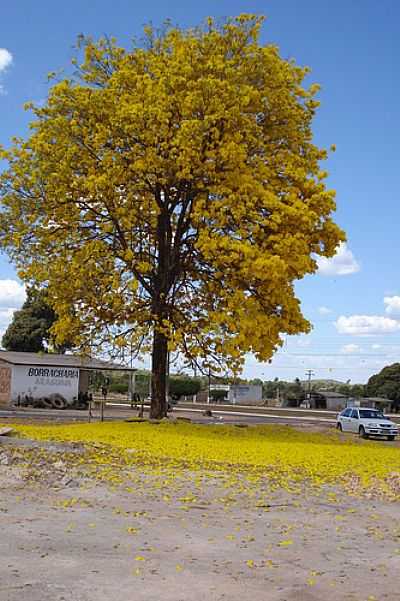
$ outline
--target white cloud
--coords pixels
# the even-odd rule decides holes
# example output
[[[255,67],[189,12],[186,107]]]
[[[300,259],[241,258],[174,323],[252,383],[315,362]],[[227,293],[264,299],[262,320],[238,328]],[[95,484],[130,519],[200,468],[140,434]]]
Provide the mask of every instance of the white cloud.
[[[22,306],[26,298],[26,294],[24,285],[15,280],[6,279],[4,280],[0,280],[0,341],[8,326],[12,320],[14,312]]]
[[[320,257],[317,258],[318,269],[318,273],[325,276],[339,276],[352,274],[358,272],[360,269],[360,265],[345,242],[343,242],[338,245],[336,253],[332,258]]]
[[[311,344],[311,340],[306,338],[299,338],[297,341],[298,346],[303,347],[309,347]]]
[[[383,347],[379,344],[372,344],[371,348],[374,350],[378,350],[382,348]]]
[[[386,296],[388,297],[384,297],[384,304],[386,305],[386,309],[385,310],[388,315],[390,315],[398,317],[400,316],[400,296]]]
[[[4,308],[0,309],[0,329],[5,330],[11,321],[15,310],[17,310],[13,308],[9,308],[3,309]]]
[[[0,48],[0,74],[7,69],[8,66],[10,66],[13,60],[12,54],[6,49],[2,48]],[[2,86],[0,81],[0,95],[2,95],[6,93],[3,86]]]
[[[360,347],[358,345],[354,344],[346,344],[348,345],[344,345],[341,350],[341,353],[345,354],[349,354],[356,353],[360,351]]]
[[[4,70],[11,64],[13,59],[12,55],[7,49],[1,48],[0,49],[0,72]]]
[[[372,315],[353,315],[348,317],[344,316],[340,316],[335,323],[337,331],[341,334],[361,335],[382,334],[395,332],[400,330],[400,322],[397,321],[388,317]]]
[[[332,310],[324,306],[322,306],[318,308],[318,310],[319,314],[323,315],[327,315],[332,313]]]
[[[3,280],[0,280],[0,310],[9,309],[13,309],[20,308],[26,298],[25,289],[24,285],[15,280],[7,279]]]

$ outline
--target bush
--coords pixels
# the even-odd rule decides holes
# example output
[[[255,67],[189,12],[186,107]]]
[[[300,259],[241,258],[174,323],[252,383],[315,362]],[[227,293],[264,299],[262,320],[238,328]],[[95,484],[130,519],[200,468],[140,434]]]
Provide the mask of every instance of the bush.
[[[111,383],[108,388],[109,392],[114,393],[127,394],[128,390],[128,384],[123,382],[111,382]]]
[[[216,389],[217,390],[211,390],[210,393],[210,399],[216,403],[221,402],[225,400],[227,400],[228,391],[224,390],[220,390]]]
[[[170,376],[169,381],[169,392],[171,396],[174,400],[178,400],[181,396],[191,396],[196,394],[200,391],[201,385],[200,381],[196,379],[182,376]]]

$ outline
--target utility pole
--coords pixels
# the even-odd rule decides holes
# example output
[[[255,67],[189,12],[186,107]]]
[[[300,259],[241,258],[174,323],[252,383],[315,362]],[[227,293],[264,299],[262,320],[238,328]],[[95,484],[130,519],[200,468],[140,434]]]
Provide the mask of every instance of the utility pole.
[[[311,380],[312,376],[316,373],[312,370],[310,369],[306,371],[306,375],[308,376],[308,383],[307,404],[310,406],[307,408],[311,408]]]
[[[197,367],[195,362],[193,369],[194,375],[194,379],[198,378],[197,377]],[[192,398],[194,403],[198,402],[197,401],[197,394],[195,394]]]

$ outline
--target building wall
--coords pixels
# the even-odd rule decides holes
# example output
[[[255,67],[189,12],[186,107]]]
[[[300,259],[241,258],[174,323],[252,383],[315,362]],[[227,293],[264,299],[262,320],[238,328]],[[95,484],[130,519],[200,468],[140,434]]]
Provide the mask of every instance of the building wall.
[[[262,385],[256,385],[238,384],[236,385],[231,385],[229,390],[228,397],[230,403],[237,404],[248,404],[261,405],[263,401],[262,400]]]
[[[67,401],[71,401],[78,395],[79,377],[79,369],[53,366],[43,367],[29,365],[19,366],[12,366],[11,389],[11,398],[12,402],[17,402],[19,394],[22,399],[26,395],[38,398],[49,396],[50,394],[57,393],[63,396]]]
[[[340,411],[346,407],[346,397],[330,397],[326,398],[326,408],[327,410],[336,411]]]

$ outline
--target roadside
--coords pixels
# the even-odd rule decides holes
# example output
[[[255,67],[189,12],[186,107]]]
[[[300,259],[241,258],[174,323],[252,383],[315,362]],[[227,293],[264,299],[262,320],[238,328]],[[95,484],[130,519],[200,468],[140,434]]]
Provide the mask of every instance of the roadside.
[[[225,424],[248,425],[272,424],[292,426],[296,428],[306,429],[312,432],[324,431],[335,427],[337,413],[323,410],[309,410],[305,409],[291,410],[284,408],[266,407],[232,406],[185,404],[176,405],[169,415],[171,419],[180,418],[189,420],[195,423],[220,425]],[[0,409],[0,420],[11,423],[63,423],[67,422],[76,423],[87,423],[89,419],[87,411],[77,410],[34,409],[27,407]],[[115,421],[128,420],[138,415],[139,408],[131,408],[129,404],[119,402],[115,399],[111,402],[107,403],[104,409],[104,421]],[[99,422],[101,414],[98,403],[92,411],[91,421]],[[400,424],[400,416],[396,414],[390,418]],[[211,411],[211,416],[205,415],[206,411]],[[145,407],[144,418],[148,415]],[[400,444],[396,442],[391,444]]]

